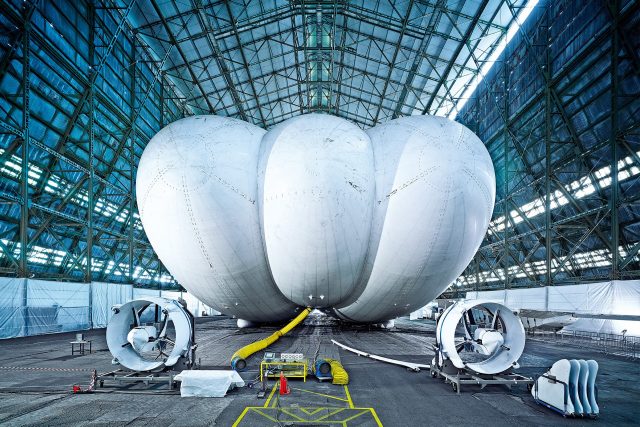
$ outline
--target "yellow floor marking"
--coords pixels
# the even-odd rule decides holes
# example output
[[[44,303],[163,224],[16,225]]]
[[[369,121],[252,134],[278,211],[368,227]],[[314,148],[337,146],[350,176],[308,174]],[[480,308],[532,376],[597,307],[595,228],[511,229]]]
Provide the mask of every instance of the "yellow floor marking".
[[[277,386],[277,382],[276,382],[273,387],[267,400],[264,405],[265,408],[268,407],[269,403],[273,396],[276,390]]]
[[[347,398],[348,403],[350,408],[354,408],[354,404],[353,402],[347,386],[347,385],[342,386],[344,387],[345,394]]]
[[[383,427],[383,426],[380,420],[377,415],[376,411],[372,408],[370,408],[372,414],[375,420],[379,427]]]
[[[346,425],[347,422],[352,420],[365,414],[371,411],[369,409],[365,409],[360,412],[346,419],[345,419],[341,421]]]
[[[362,416],[368,413],[373,417],[378,427],[382,427],[382,424],[374,408],[370,407],[356,408],[347,385],[343,385],[346,398],[342,398],[326,394],[298,388],[291,388],[294,390],[317,395],[337,400],[348,403],[348,407],[341,408],[335,407],[292,407],[278,408],[277,410],[286,415],[291,417],[291,421],[305,423],[311,422],[316,423],[325,420],[325,423],[334,424],[338,423],[345,427],[347,427],[349,421]],[[245,407],[243,411],[231,427],[238,427],[249,411],[253,411],[273,422],[278,422],[278,420],[267,414],[263,409],[276,409],[280,397],[275,393],[278,388],[278,383],[276,382],[271,390],[268,398],[263,407]],[[310,416],[315,415],[324,410],[328,411],[328,413],[314,420],[306,420],[299,416],[291,412],[293,410],[298,410]],[[351,411],[355,410],[359,412],[343,420],[327,420],[328,418],[333,417],[347,409]]]
[[[348,402],[348,400],[343,398],[338,397],[322,393],[312,391],[298,388],[293,388],[292,386],[292,390],[301,391],[307,393],[309,393],[321,396],[338,400],[346,402]]]
[[[232,426],[233,427],[237,427],[246,414],[250,408],[249,407],[245,407],[245,408],[238,418],[236,420]]]
[[[279,415],[272,416],[267,413],[276,410],[276,414],[283,414],[292,418],[283,421],[305,424],[308,423],[324,425],[329,425],[338,424],[348,427],[348,423],[354,419],[370,413],[378,427],[382,427],[382,424],[373,408],[346,408],[324,407],[304,408],[297,407],[283,408],[246,407],[242,413],[234,423],[232,427],[238,427],[245,417],[251,412],[266,418],[272,422],[283,422],[282,418],[278,421]],[[314,415],[321,411],[326,410],[328,413],[316,419],[305,419],[291,412],[295,410],[300,410],[307,414]],[[333,418],[338,414],[345,411],[357,411],[356,415],[347,413],[347,417],[343,420]]]
[[[261,411],[261,408],[257,407],[254,407],[253,410],[271,421],[278,423],[278,420],[268,415]]]
[[[284,408],[280,408],[280,411],[285,414],[288,415],[297,421],[302,421],[300,422],[308,421],[288,411]]]
[[[311,411],[310,411],[306,408],[302,407],[298,407],[298,409],[308,415],[314,415],[319,412],[327,408],[324,407],[315,408]]]
[[[343,411],[348,408],[339,408],[329,412],[330,413],[314,420],[315,422],[321,421],[327,418],[337,414]]]

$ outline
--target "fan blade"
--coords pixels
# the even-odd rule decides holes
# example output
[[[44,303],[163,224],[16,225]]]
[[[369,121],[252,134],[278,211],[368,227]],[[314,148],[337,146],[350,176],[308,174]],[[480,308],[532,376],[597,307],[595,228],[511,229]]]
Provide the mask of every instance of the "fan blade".
[[[166,336],[168,324],[168,317],[169,319],[168,312],[165,310],[163,310],[164,317],[162,325],[160,328],[160,331],[158,335],[159,338],[162,337]]]
[[[497,323],[500,309],[496,309],[495,313],[494,313],[491,325],[491,329],[496,329],[497,325]]]
[[[132,309],[134,317],[134,327],[136,327],[140,326],[140,320],[138,312],[135,308],[136,307],[132,307]]]
[[[175,345],[175,343],[172,339],[168,338],[165,336],[163,337],[159,337],[158,340],[161,341],[165,341],[171,343],[173,345]]]
[[[473,339],[470,328],[468,322],[468,311],[463,314],[462,319],[463,324],[465,332],[467,339]]]
[[[145,305],[144,305],[138,310],[136,310],[135,307],[131,307],[134,314],[134,327],[142,325],[141,324],[140,319],[141,313],[149,307],[149,304]]]

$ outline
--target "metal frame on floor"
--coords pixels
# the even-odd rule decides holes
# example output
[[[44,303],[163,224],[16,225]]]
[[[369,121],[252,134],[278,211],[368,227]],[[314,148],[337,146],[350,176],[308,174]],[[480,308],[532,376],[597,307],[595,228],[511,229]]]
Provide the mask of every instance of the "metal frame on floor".
[[[174,377],[178,374],[171,371],[154,373],[146,372],[128,371],[120,369],[117,370],[97,375],[97,382],[100,388],[104,388],[105,382],[111,382],[117,385],[130,384],[139,384],[141,383],[148,387],[151,384],[167,384],[169,389],[172,390],[176,389],[177,383]]]
[[[438,368],[436,364],[432,364],[430,370],[432,378],[443,377],[446,383],[450,383],[454,392],[460,394],[462,384],[468,384],[479,385],[482,390],[488,385],[503,385],[511,389],[512,386],[522,384],[527,385],[527,390],[531,390],[535,381],[533,378],[524,376],[516,373],[508,373],[489,375],[483,375],[464,370],[459,370],[455,374],[446,372]]]

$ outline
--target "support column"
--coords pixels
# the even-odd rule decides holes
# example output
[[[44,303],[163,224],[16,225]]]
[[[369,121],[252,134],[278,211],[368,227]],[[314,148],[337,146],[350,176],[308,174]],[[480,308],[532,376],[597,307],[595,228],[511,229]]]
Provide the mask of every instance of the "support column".
[[[93,297],[91,285],[92,279],[92,269],[93,227],[94,196],[93,192],[94,186],[94,170],[93,166],[94,148],[94,87],[95,77],[90,75],[88,92],[89,120],[89,168],[88,193],[86,251],[86,261],[85,282],[89,283],[88,320],[89,328],[93,329],[93,315],[92,311],[93,303]],[[87,17],[89,36],[89,54],[88,59],[91,66],[90,74],[96,73],[95,64],[95,3],[91,0],[87,6]]]
[[[551,65],[549,44],[550,42],[549,25],[550,21],[550,4],[547,4],[545,11],[546,28],[544,54],[545,56],[545,102],[544,106],[545,110],[545,206],[545,243],[546,251],[545,264],[546,268],[545,283],[548,286],[552,285],[551,262],[552,264],[552,250],[551,227],[552,223],[551,216],[551,182],[552,162],[551,155],[552,119],[551,78]]]
[[[474,288],[476,292],[479,290],[479,286],[480,268],[480,263],[479,259],[476,259],[475,265],[475,275],[476,281],[475,279],[475,284]],[[476,258],[478,257],[478,254],[476,254]]]
[[[619,23],[620,7],[619,0],[612,0],[611,9],[613,14],[613,18],[611,38],[611,65],[610,69],[611,77],[611,129],[610,138],[611,160],[611,192],[610,199],[611,221],[611,234],[612,264],[611,279],[615,280],[619,279],[619,226],[618,212],[619,196],[618,167],[619,156],[618,143],[618,102],[617,98],[619,79],[618,74],[619,32]]]
[[[507,50],[505,49],[502,54],[503,56],[503,106],[504,116],[503,133],[504,167],[503,199],[504,225],[503,271],[504,275],[504,289],[510,288],[509,271],[508,272],[510,255],[509,248],[509,232],[510,214],[508,201],[509,197],[509,132],[508,128],[509,114],[509,85],[508,81],[509,73],[508,74]],[[506,43],[506,37],[504,42]]]
[[[24,2],[22,8],[23,25],[22,44],[22,89],[23,111],[22,132],[21,161],[21,171],[20,192],[21,196],[20,215],[20,240],[19,277],[28,277],[29,273],[28,268],[28,255],[29,237],[28,233],[29,223],[29,210],[30,200],[28,171],[29,173],[29,156],[30,134],[29,130],[30,120],[30,37],[31,27],[29,9],[29,4]]]
[[[88,13],[89,45],[89,61],[91,68],[88,91],[89,123],[88,172],[89,170],[88,189],[88,203],[87,212],[86,261],[85,282],[90,283],[92,280],[92,255],[94,228],[93,220],[94,202],[94,145],[95,141],[94,116],[94,88],[97,75],[95,60],[95,5],[93,1],[89,1],[87,9]]]
[[[93,329],[93,288],[92,282],[89,282],[88,287],[89,287],[88,302],[88,327],[89,329]]]
[[[29,317],[28,296],[28,286],[29,280],[26,278],[22,278],[23,284],[22,305],[23,314],[24,330],[24,336],[29,336],[30,321]]]
[[[161,130],[164,126],[164,93],[165,77],[164,72],[161,72],[159,82],[160,80],[159,97],[159,105],[160,117],[159,122],[160,128]]]
[[[134,32],[131,42],[131,58],[132,62],[130,76],[131,80],[130,93],[130,124],[131,128],[130,137],[130,147],[129,166],[130,170],[129,193],[129,223],[128,244],[129,254],[129,268],[128,270],[129,280],[133,285],[134,277],[134,257],[135,245],[134,234],[135,220],[134,216],[135,208],[135,198],[134,194],[135,188],[135,144],[137,136],[137,131],[135,123],[136,119],[136,56],[136,35]]]

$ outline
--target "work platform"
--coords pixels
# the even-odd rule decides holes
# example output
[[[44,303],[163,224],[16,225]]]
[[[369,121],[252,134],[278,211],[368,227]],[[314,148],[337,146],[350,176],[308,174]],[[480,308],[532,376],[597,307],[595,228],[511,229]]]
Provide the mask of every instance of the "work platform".
[[[256,399],[257,387],[236,389],[223,398],[181,398],[178,390],[170,390],[165,383],[151,384],[132,383],[119,385],[107,382],[93,394],[71,394],[72,385],[88,386],[93,368],[102,373],[114,371],[103,330],[86,331],[85,338],[93,341],[93,353],[70,356],[69,345],[74,333],[31,337],[0,341],[0,425],[113,426],[159,425],[168,426],[261,426],[306,424],[321,425],[329,421],[343,425],[376,426],[442,425],[519,426],[553,425],[582,426],[637,425],[640,413],[637,401],[640,394],[640,362],[594,352],[587,349],[529,340],[518,369],[523,375],[534,376],[541,374],[555,361],[562,358],[595,359],[601,365],[598,380],[601,414],[598,420],[565,419],[548,409],[535,404],[526,387],[515,387],[510,391],[502,386],[464,387],[459,395],[440,379],[432,379],[427,369],[417,373],[349,353],[334,346],[331,339],[374,354],[419,363],[431,363],[435,324],[431,321],[398,319],[393,330],[343,325],[332,319],[312,315],[300,326],[271,346],[270,351],[300,353],[312,358],[315,354],[340,360],[349,374],[350,382],[346,387],[316,381],[312,375],[305,381],[292,379],[288,382],[292,390],[290,395],[278,397],[274,379],[269,379],[265,399]],[[277,327],[237,329],[235,320],[223,317],[197,319],[196,330],[199,362],[203,369],[228,369],[230,356],[242,346],[273,333]],[[246,381],[258,378],[262,351],[248,359],[248,369],[241,374]]]

